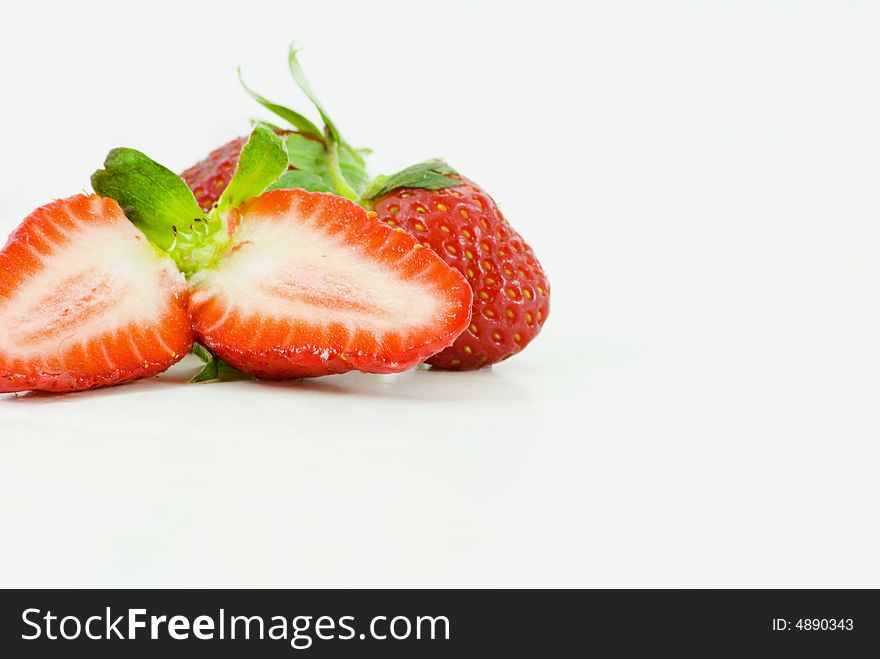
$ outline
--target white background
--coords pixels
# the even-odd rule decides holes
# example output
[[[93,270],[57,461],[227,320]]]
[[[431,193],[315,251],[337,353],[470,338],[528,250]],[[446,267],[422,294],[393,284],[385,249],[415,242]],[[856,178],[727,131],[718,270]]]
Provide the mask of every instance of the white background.
[[[880,9],[872,2],[269,2],[33,3],[0,0],[0,226],[4,236],[37,205],[81,191],[109,148],[130,145],[179,170],[248,128],[247,118],[268,116],[239,89],[234,68],[240,63],[250,83],[271,98],[306,107],[285,73],[285,47],[296,38],[309,76],[351,143],[376,148],[371,169],[384,173],[438,155],[486,187],[539,254],[553,285],[552,313],[543,333],[525,353],[491,370],[464,374],[416,372],[387,379],[356,374],[301,383],[180,385],[193,367],[135,385],[73,395],[0,397],[0,586],[880,586],[880,418],[880,302],[878,296],[880,141]]]

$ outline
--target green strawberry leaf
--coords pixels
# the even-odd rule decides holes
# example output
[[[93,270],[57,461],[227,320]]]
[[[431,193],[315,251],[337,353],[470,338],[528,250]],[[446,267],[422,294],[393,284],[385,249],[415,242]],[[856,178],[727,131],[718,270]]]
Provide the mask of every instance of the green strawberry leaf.
[[[237,167],[232,179],[219,200],[217,210],[221,213],[238,206],[247,200],[259,195],[288,168],[288,158],[283,141],[269,126],[257,125],[242,150]]]
[[[327,180],[311,172],[299,170],[290,170],[285,173],[266,190],[268,191],[279,189],[291,189],[300,188],[308,191],[333,193],[331,186]]]
[[[190,352],[200,358],[205,363],[200,372],[191,379],[189,383],[196,383],[216,380],[218,375],[218,361],[208,349],[198,343],[194,343]]]
[[[316,174],[323,174],[327,172],[326,154],[324,146],[321,142],[306,137],[298,133],[293,133],[285,137],[289,165],[296,169],[310,172]]]
[[[253,128],[261,125],[269,128],[278,133],[291,130],[277,125],[271,122],[259,119],[253,118],[249,120],[249,122]]]
[[[303,70],[297,59],[297,51],[291,43],[288,56],[288,63],[291,74],[296,84],[312,103],[319,113],[332,140],[338,144],[343,142],[343,141],[336,127],[327,114],[317,97],[305,75]]]
[[[358,153],[344,142],[338,130],[314,92],[297,58],[298,51],[291,44],[288,55],[288,65],[295,83],[311,102],[319,113],[325,126],[327,174],[336,194],[357,202],[366,185],[367,177],[363,159]]]
[[[341,171],[346,180],[358,195],[362,194],[366,188],[370,178],[366,170],[364,159],[359,152],[345,143],[340,145],[339,154],[339,163]]]
[[[363,200],[373,200],[399,188],[416,188],[434,190],[458,186],[462,183],[456,171],[446,163],[438,160],[432,160],[408,167],[390,176],[380,176],[376,178],[362,196]]]
[[[224,361],[216,358],[207,348],[198,343],[194,343],[191,352],[200,358],[205,364],[201,371],[190,380],[190,383],[246,380],[253,379],[251,376],[236,369]]]
[[[369,148],[354,148],[346,143],[342,145],[343,150],[348,151],[349,155],[347,156],[362,167],[366,167],[364,156],[373,154],[373,150]]]
[[[293,168],[313,174],[325,183],[326,191],[333,192],[326,149],[323,144],[295,132],[285,137],[289,165]],[[339,150],[339,163],[341,172],[349,186],[359,194],[364,190],[369,179],[364,164],[363,156],[345,143]],[[292,187],[286,184],[279,187]]]
[[[238,73],[239,80],[246,92],[259,103],[278,116],[286,120],[297,129],[302,132],[311,134],[323,140],[322,132],[317,126],[304,116],[284,106],[272,102],[257,93],[247,86],[242,77],[240,67]]]
[[[325,125],[323,132],[304,116],[286,107],[273,103],[250,89],[243,81],[239,69],[239,77],[245,90],[263,106],[288,121],[301,132],[285,137],[288,154],[288,164],[295,169],[310,172],[326,183],[334,193],[355,201],[359,200],[369,181],[363,156],[370,151],[365,149],[355,149],[343,141],[337,128],[318,99],[297,59],[297,50],[291,45],[288,55],[288,65],[294,81],[318,111]],[[317,182],[313,179],[297,178],[305,185],[317,186]]]
[[[166,251],[172,250],[178,242],[178,229],[204,222],[207,229],[207,221],[191,191],[183,180],[176,174],[135,149],[117,148],[110,151],[104,162],[104,169],[97,170],[91,177],[92,186],[97,194],[114,199],[118,202],[126,215],[157,247]]]

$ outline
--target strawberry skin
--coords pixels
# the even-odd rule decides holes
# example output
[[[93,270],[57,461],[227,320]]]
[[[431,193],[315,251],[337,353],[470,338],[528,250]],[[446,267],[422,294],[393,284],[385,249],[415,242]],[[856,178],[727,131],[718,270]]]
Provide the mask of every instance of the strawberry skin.
[[[160,373],[183,357],[192,345],[192,333],[186,312],[186,283],[172,261],[152,247],[142,233],[130,223],[115,201],[95,196],[80,195],[53,202],[34,211],[23,221],[0,253],[0,393],[34,390],[65,392],[116,384]]]
[[[461,185],[437,190],[398,188],[376,200],[373,207],[380,220],[391,226],[405,229],[424,245],[434,250],[445,262],[465,275],[474,292],[473,315],[468,328],[452,345],[427,361],[435,367],[454,370],[471,370],[502,361],[522,350],[539,332],[549,313],[549,283],[532,249],[508,223],[492,198],[472,181],[461,177]]]
[[[295,189],[271,191],[251,200],[230,213],[229,224],[233,231],[231,246],[214,267],[191,277],[190,315],[199,340],[221,359],[241,370],[265,379],[284,379],[341,373],[354,369],[378,374],[405,371],[450,345],[469,324],[473,293],[463,277],[404,231],[392,229],[354,203],[337,196]]]

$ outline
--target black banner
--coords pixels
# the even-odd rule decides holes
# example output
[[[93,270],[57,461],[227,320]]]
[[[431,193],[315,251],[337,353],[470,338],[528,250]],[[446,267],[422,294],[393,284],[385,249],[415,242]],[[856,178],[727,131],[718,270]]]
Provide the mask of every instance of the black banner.
[[[772,652],[785,656],[869,656],[880,649],[880,602],[877,591],[803,590],[555,590],[341,590],[329,591],[299,590],[39,590],[23,591],[0,591],[0,652],[6,657],[182,657],[205,656],[268,657],[344,657],[349,656],[422,657],[516,656],[553,657],[586,655],[597,651],[618,656],[642,656],[647,643],[656,648],[658,656],[717,656],[735,649],[756,657]]]

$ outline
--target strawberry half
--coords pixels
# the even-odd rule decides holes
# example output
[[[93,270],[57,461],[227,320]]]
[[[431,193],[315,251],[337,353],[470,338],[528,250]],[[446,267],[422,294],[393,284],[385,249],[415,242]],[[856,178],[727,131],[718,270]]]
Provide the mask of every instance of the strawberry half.
[[[31,213],[15,231],[0,254],[0,392],[40,390],[61,392],[88,389],[156,375],[184,357],[192,343],[192,333],[186,312],[186,285],[173,262],[155,249],[127,219],[115,201],[94,196],[79,195],[47,204]]]
[[[262,378],[279,379],[340,373],[355,369],[366,372],[389,373],[409,369],[450,344],[468,326],[472,294],[464,278],[407,234],[381,224],[354,203],[333,195],[295,190],[275,190],[250,201],[231,213],[230,224],[236,226],[230,247],[214,267],[193,275],[190,312],[198,339],[216,355],[237,368]]]

